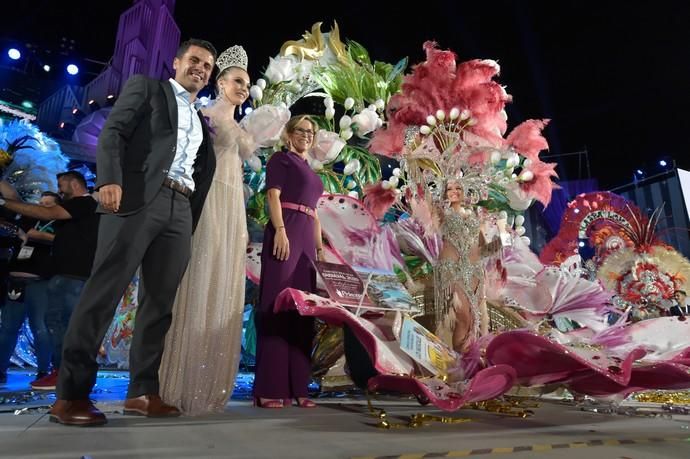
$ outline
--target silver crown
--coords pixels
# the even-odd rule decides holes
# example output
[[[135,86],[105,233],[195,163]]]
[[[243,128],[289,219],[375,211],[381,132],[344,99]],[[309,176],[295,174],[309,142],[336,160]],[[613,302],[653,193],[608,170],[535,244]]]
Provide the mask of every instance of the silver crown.
[[[235,45],[223,51],[217,59],[216,64],[220,72],[221,72],[230,67],[237,67],[247,71],[248,61],[248,57],[246,52],[243,47],[239,45]]]

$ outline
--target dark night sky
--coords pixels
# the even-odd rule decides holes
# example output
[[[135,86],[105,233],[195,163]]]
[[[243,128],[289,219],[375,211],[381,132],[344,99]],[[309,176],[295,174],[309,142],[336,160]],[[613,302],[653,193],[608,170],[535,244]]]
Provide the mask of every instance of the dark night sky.
[[[376,6],[385,2],[361,1],[286,2],[281,10],[270,10],[265,2],[222,2],[178,0],[174,14],[184,38],[192,36],[211,40],[219,50],[239,42],[249,51],[251,77],[257,78],[284,41],[297,38],[316,21],[324,21],[322,30],[327,32],[334,18],[339,22],[342,38],[354,39],[364,45],[376,60],[394,62],[407,55],[413,64],[423,59],[421,44],[430,38],[438,41],[441,47],[454,49],[461,60],[473,58],[495,58],[503,67],[499,80],[515,98],[508,108],[510,126],[528,118],[552,118],[552,122],[546,131],[553,155],[588,149],[592,173],[605,189],[629,182],[634,169],[655,163],[660,156],[669,155],[685,168],[690,167],[690,118],[685,114],[690,98],[687,85],[690,80],[690,8],[685,1],[630,2],[626,1],[524,1],[496,0],[492,2],[440,1],[405,2],[418,7]],[[57,48],[61,36],[75,40],[75,56],[107,61],[112,54],[119,14],[133,3],[129,0],[87,1],[15,1],[11,20],[6,16],[0,36]],[[563,178],[578,178],[578,169],[569,163]]]

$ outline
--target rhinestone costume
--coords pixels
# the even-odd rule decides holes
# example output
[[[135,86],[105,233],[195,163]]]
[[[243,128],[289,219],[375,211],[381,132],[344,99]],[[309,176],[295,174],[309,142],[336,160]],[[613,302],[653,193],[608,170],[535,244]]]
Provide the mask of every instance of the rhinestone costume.
[[[449,244],[453,248],[454,255],[446,257],[441,256],[434,270],[435,302],[435,316],[437,327],[437,335],[441,336],[447,342],[452,343],[452,339],[448,339],[456,326],[455,304],[453,300],[454,294],[465,296],[471,309],[472,323],[469,328],[470,332],[468,338],[473,340],[480,335],[481,313],[479,304],[483,297],[484,285],[484,273],[482,263],[480,259],[473,260],[473,254],[479,242],[480,220],[474,211],[469,211],[465,214],[461,214],[452,210],[445,210],[441,224],[441,232],[444,244]]]

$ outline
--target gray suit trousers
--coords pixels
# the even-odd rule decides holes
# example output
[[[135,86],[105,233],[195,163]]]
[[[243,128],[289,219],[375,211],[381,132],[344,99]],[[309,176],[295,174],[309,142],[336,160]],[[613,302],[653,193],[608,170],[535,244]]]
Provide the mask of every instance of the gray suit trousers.
[[[99,348],[113,318],[116,308],[135,272],[140,265],[139,301],[130,351],[130,380],[128,398],[149,394],[157,394],[159,389],[158,372],[163,350],[165,337],[171,322],[173,304],[178,286],[185,271],[190,257],[192,225],[192,218],[189,200],[181,194],[167,188],[162,189],[147,207],[132,215],[103,214],[100,220],[97,249],[91,275],[85,285],[78,303],[73,311],[65,338],[57,388],[58,398],[66,400],[87,400],[96,380],[98,367],[96,359]]]

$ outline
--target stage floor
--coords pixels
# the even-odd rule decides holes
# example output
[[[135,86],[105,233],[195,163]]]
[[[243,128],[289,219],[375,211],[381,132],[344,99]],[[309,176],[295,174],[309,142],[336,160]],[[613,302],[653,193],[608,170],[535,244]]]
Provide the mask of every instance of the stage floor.
[[[31,369],[11,369],[8,373],[8,382],[0,385],[0,412],[13,411],[17,409],[47,407],[55,401],[55,393],[51,391],[32,391],[29,384],[35,377],[35,371]],[[100,404],[120,404],[126,395],[128,380],[128,371],[99,371],[96,385],[92,393],[91,398]],[[239,400],[250,400],[253,381],[253,373],[240,372],[237,377],[232,398]]]
[[[461,410],[451,415],[455,418],[468,418],[469,422],[455,424],[434,423],[414,429],[404,428],[386,430],[377,427],[379,419],[371,413],[362,396],[318,398],[319,407],[311,410],[293,407],[279,410],[253,408],[242,386],[250,387],[251,374],[240,374],[238,387],[224,414],[192,418],[186,417],[162,420],[121,415],[127,379],[126,372],[100,372],[94,396],[98,407],[108,415],[109,424],[95,428],[67,427],[48,422],[47,409],[54,399],[54,393],[37,393],[26,389],[34,373],[17,369],[9,374],[9,384],[0,388],[0,458],[148,458],[388,458],[458,457],[561,458],[595,458],[640,459],[685,458],[690,456],[690,416],[634,416],[612,415],[585,411],[571,403],[541,400],[530,418],[513,417],[477,410]],[[378,397],[374,402],[377,408],[385,409],[390,423],[401,423],[412,414],[421,413],[442,416],[449,415],[418,404],[408,397]]]

